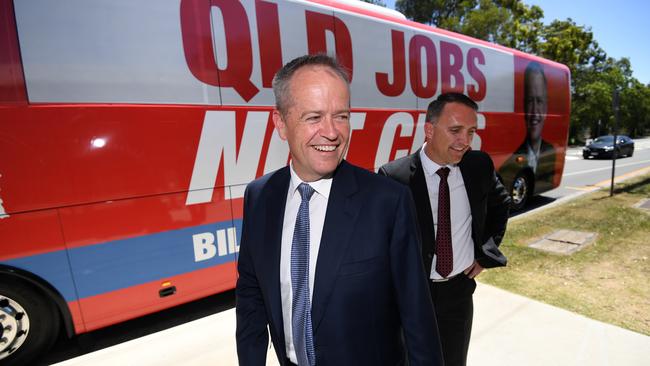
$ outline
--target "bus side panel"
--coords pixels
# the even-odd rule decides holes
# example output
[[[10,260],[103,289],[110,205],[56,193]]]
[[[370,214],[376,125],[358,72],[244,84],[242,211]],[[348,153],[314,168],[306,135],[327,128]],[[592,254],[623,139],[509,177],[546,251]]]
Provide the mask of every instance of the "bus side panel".
[[[215,202],[189,206],[185,205],[186,192],[76,206],[61,209],[61,220],[68,241],[70,261],[79,295],[81,308],[87,327],[92,329],[181,303],[234,287],[236,276],[235,262],[241,229],[241,219],[233,220],[231,202],[228,198],[229,189],[219,188],[214,190]],[[159,297],[159,291],[174,285],[177,293],[166,297]]]
[[[0,52],[0,105],[5,104],[26,104],[26,99],[25,84],[19,49],[13,5],[13,1],[2,1],[0,4],[0,48],[3,52]]]
[[[20,269],[30,273],[41,279],[54,288],[67,303],[76,331],[84,331],[84,326],[77,300],[77,295],[73,280],[67,252],[65,248],[57,210],[38,211],[5,215],[0,221],[0,264]]]
[[[114,291],[84,298],[79,301],[86,321],[87,331],[90,331],[161,310],[177,305],[225,291],[233,289],[236,283],[236,263],[232,261],[225,264],[206,268]],[[163,281],[168,282],[177,289],[176,295],[160,298],[159,291],[166,288],[160,285]],[[118,306],[110,306],[115,303],[122,304]]]
[[[2,190],[1,194],[6,212],[15,212],[175,192],[187,190],[196,153],[196,149],[206,111],[202,108],[151,106],[67,106],[38,106],[0,109],[0,139],[0,156],[21,157],[14,159],[1,159],[0,164]],[[236,124],[234,119],[221,122],[230,125]]]

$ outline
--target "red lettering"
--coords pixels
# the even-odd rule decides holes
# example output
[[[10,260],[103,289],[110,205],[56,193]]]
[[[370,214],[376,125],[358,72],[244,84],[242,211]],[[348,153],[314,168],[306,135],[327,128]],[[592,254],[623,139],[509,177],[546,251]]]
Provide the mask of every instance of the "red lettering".
[[[461,49],[455,44],[449,42],[441,41],[440,44],[440,52],[441,60],[440,58],[441,70],[441,93],[451,92],[464,93],[464,78],[461,71],[463,64],[463,57]],[[454,80],[454,83],[452,87],[452,76]]]
[[[420,98],[430,98],[436,93],[437,83],[437,57],[435,45],[431,39],[422,35],[415,35],[411,40],[409,46],[410,70],[410,81],[413,92]],[[422,66],[421,62],[423,49],[426,57],[426,63],[427,77],[426,84],[422,78]]]
[[[389,83],[389,77],[388,73],[376,73],[376,84],[380,92],[387,96],[394,97],[403,93],[406,83],[406,75],[404,33],[396,30],[391,30],[392,39],[393,61],[393,83]]]
[[[253,62],[250,30],[245,10],[240,2],[221,0],[202,1],[196,0],[182,0],[180,8],[182,37],[185,56],[189,69],[196,78],[209,85],[227,87],[233,87],[246,102],[253,98],[260,90],[250,81]],[[213,6],[218,7],[222,14],[226,43],[226,50],[228,57],[226,69],[220,69],[216,63],[216,58],[214,52],[211,27],[211,10]]]
[[[468,51],[467,58],[467,65],[468,71],[471,76],[476,82],[477,85],[467,84],[468,96],[475,101],[480,101],[484,99],[486,95],[486,77],[476,64],[485,65],[485,57],[480,49],[472,48]]]
[[[256,13],[258,33],[262,79],[263,87],[268,88],[272,87],[272,80],[275,74],[282,66],[282,57],[278,10],[277,4],[259,0],[256,0]]]
[[[351,37],[349,31],[344,23],[338,18],[325,14],[310,11],[306,11],[307,38],[308,42],[308,51],[310,54],[327,53],[326,32],[329,31],[334,35],[336,56],[338,60],[348,71],[350,81],[352,81],[353,75],[353,63]]]

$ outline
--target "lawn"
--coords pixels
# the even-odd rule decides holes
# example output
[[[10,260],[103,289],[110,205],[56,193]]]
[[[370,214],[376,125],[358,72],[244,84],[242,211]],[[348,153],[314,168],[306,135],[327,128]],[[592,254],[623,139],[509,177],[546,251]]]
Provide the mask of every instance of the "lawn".
[[[510,222],[501,248],[508,258],[508,267],[486,271],[478,277],[481,282],[489,284],[602,321],[620,326],[650,336],[650,212],[631,207],[639,201],[650,198],[650,175],[646,175],[615,186],[615,196],[609,198],[609,189],[592,193],[565,204]],[[594,243],[569,256],[546,253],[527,247],[530,243],[558,229],[597,232],[597,238]]]

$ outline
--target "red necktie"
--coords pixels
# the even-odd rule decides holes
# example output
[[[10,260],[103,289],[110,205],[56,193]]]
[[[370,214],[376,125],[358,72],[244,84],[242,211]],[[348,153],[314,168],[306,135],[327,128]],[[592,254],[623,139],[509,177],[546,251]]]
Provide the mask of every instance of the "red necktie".
[[[438,210],[438,223],[436,237],[436,270],[444,279],[451,273],[453,266],[453,256],[451,230],[450,209],[450,193],[447,178],[451,169],[444,167],[439,169],[436,173],[440,176]]]

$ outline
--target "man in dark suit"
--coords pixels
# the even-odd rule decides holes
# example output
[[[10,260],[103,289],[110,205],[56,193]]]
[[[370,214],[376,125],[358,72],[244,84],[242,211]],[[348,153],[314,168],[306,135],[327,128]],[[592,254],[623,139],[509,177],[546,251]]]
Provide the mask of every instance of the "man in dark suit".
[[[472,296],[476,286],[474,277],[486,268],[506,265],[506,259],[498,248],[506,229],[510,199],[505,189],[496,177],[492,160],[486,153],[479,151],[470,151],[471,140],[477,128],[477,105],[464,94],[448,93],[441,95],[429,105],[424,128],[426,141],[423,147],[411,155],[384,165],[379,172],[407,185],[411,190],[416,203],[417,215],[422,238],[422,255],[433,301],[442,345],[443,358],[446,366],[466,365],[474,309]]]
[[[542,66],[538,63],[533,61],[528,64],[524,73],[524,117],[526,125],[526,136],[522,144],[504,163],[498,171],[504,182],[511,182],[515,183],[515,179],[518,174],[528,174],[532,178],[528,182],[531,186],[525,188],[531,190],[525,196],[520,194],[522,192],[515,192],[515,210],[523,207],[527,198],[536,192],[546,191],[553,187],[553,180],[555,173],[556,154],[555,149],[552,145],[542,139],[542,133],[546,118],[548,101],[547,92],[547,81]]]
[[[416,226],[414,205],[408,189],[388,179],[351,165],[344,160],[350,133],[350,101],[347,74],[334,59],[323,55],[296,58],[278,71],[273,82],[277,108],[272,115],[279,136],[289,142],[291,165],[249,183],[245,194],[243,227],[238,265],[239,277],[236,290],[237,348],[240,365],[265,365],[269,331],[280,365],[320,365],[442,365],[441,354],[434,313],[420,256],[419,236]]]

